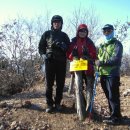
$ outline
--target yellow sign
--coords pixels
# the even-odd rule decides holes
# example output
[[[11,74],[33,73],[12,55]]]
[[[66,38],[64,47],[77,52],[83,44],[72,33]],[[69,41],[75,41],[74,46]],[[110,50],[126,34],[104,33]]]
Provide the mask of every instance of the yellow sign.
[[[88,70],[88,61],[86,60],[81,59],[79,60],[74,60],[71,62],[70,63],[70,71],[75,71]]]

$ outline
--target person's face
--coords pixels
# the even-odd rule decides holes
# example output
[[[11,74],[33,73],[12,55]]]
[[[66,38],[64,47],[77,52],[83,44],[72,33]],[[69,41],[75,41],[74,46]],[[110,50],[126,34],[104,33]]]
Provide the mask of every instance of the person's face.
[[[61,27],[61,21],[54,21],[53,24],[53,28],[57,30]]]
[[[103,34],[106,36],[112,33],[114,31],[112,29],[106,28],[107,29],[103,29]]]
[[[78,33],[79,37],[81,38],[85,38],[87,35],[87,30],[85,29],[80,29]]]

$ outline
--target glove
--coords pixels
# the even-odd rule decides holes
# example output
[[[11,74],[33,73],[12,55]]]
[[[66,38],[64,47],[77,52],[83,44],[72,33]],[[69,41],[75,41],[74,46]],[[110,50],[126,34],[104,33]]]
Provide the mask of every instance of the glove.
[[[47,52],[46,57],[48,60],[54,59],[54,55],[52,51],[48,51],[50,52]]]
[[[72,54],[73,58],[78,59],[78,52],[77,47],[75,47],[72,52]]]
[[[41,56],[43,60],[44,61],[45,61],[47,57],[46,56],[45,54],[41,54],[43,55]]]
[[[57,45],[60,49],[61,48],[62,51],[66,51],[67,50],[67,46],[66,45],[64,42],[60,42],[62,43],[58,43]]]
[[[67,45],[63,42],[54,42],[52,45],[53,48],[59,48],[63,51],[66,51],[67,49]]]
[[[89,52],[88,54],[88,49],[84,46],[82,47],[82,51],[83,57],[81,58],[85,59],[89,59],[90,57]]]
[[[96,66],[99,67],[103,65],[105,63],[102,61],[96,60],[95,63]]]

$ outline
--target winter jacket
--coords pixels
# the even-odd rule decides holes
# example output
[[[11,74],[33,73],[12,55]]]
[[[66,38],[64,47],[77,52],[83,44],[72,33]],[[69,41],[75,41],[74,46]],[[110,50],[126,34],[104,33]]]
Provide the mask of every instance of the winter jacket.
[[[45,32],[43,33],[45,34],[43,34],[39,43],[39,47],[38,47],[40,55],[45,54],[46,54],[47,59],[53,59],[59,61],[65,61],[66,59],[66,52],[70,43],[70,41],[68,35],[60,30],[58,31],[50,30]]]
[[[99,67],[99,71],[100,75],[108,75],[119,76],[120,72],[121,60],[122,59],[123,47],[121,43],[122,42],[120,42],[115,38],[112,39],[106,43],[102,43],[99,48],[98,56],[100,63]]]
[[[82,58],[83,56],[82,46],[85,46],[86,47],[88,51],[89,57],[91,60],[91,61],[88,61],[88,70],[85,71],[85,74],[88,75],[93,75],[94,73],[94,63],[93,65],[92,60],[94,62],[97,57],[96,54],[96,48],[94,44],[91,39],[87,37],[84,39],[79,39],[78,37],[74,37],[72,40],[71,44],[68,51],[67,52],[67,56],[70,61],[74,60],[73,59],[73,57],[72,52],[75,47],[79,48],[78,49],[78,58]]]

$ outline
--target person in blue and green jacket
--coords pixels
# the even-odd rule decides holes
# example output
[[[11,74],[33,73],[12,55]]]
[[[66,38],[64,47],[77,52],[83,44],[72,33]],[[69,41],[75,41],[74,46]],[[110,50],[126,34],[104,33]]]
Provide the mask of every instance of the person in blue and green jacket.
[[[100,78],[101,86],[103,90],[108,101],[109,108],[110,112],[110,116],[104,118],[103,122],[110,123],[119,123],[122,116],[121,117],[120,102],[120,95],[119,91],[120,81],[120,70],[122,57],[123,51],[123,47],[121,42],[117,40],[114,36],[114,29],[113,25],[109,24],[106,24],[102,29],[104,37],[104,39],[101,43],[98,49],[98,60],[95,62],[98,67],[99,75],[100,73]]]

